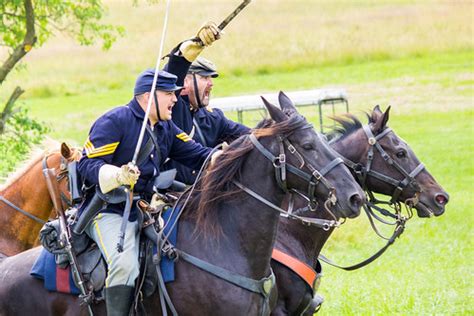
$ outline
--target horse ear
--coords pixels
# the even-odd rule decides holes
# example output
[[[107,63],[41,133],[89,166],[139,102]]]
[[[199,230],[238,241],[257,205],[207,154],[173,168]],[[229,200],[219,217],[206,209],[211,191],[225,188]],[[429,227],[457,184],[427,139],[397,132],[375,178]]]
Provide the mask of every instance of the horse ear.
[[[290,98],[282,91],[280,91],[278,97],[280,106],[284,113],[289,116],[292,114],[297,113],[297,110]]]
[[[372,113],[371,120],[374,124],[373,125],[373,132],[376,134],[380,132],[385,128],[389,118],[389,114],[391,107],[390,105],[385,112],[382,112],[379,106],[377,106],[379,105],[375,106],[373,111]]]
[[[65,159],[69,159],[72,155],[72,152],[70,147],[64,142],[61,145],[61,154]]]
[[[289,118],[279,109],[279,108],[269,102],[263,97],[261,97],[263,101],[265,106],[267,109],[269,113],[271,118],[276,122],[278,123],[284,121]]]

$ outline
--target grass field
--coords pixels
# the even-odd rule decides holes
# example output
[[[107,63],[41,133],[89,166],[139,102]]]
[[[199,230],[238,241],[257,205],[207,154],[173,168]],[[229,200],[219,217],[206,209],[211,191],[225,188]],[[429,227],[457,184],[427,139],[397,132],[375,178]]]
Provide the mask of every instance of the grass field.
[[[443,217],[429,219],[413,218],[407,225],[406,232],[383,257],[367,267],[355,272],[345,272],[326,266],[320,292],[326,298],[321,315],[381,314],[422,315],[430,314],[453,315],[470,315],[474,314],[473,217],[470,211],[474,183],[473,136],[474,78],[473,3],[468,1],[370,1],[259,0],[249,6],[228,28],[224,38],[205,51],[205,56],[214,60],[222,71],[222,76],[215,81],[214,96],[221,96],[330,87],[341,87],[347,90],[351,111],[358,113],[369,110],[375,105],[393,105],[389,125],[408,142],[428,169],[450,194],[450,202]],[[150,7],[144,4],[131,9],[129,1],[105,1],[110,9],[108,20],[124,25],[128,33],[108,52],[102,52],[96,47],[79,47],[67,39],[59,37],[27,56],[27,67],[11,75],[0,91],[0,99],[8,95],[13,87],[20,84],[28,90],[22,101],[34,116],[52,127],[51,137],[79,145],[83,143],[92,122],[103,112],[130,99],[135,76],[143,68],[152,66],[158,50],[158,41],[152,41],[161,31],[164,3]],[[166,49],[193,33],[208,18],[220,21],[239,1],[173,1]],[[351,264],[375,252],[384,243],[372,235],[365,217],[345,223],[329,241],[323,253],[344,264]],[[303,114],[316,125],[318,117],[313,109],[304,107]],[[247,125],[253,126],[260,117],[259,113],[245,116]],[[186,21],[180,15],[186,8],[193,12]]]

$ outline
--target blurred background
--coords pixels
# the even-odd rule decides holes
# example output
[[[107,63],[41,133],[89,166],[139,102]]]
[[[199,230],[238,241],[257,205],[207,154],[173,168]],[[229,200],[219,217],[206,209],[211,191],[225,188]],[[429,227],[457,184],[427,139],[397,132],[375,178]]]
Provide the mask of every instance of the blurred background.
[[[320,292],[326,299],[320,315],[349,314],[473,314],[473,218],[471,213],[473,178],[473,137],[472,112],[474,105],[474,2],[467,1],[394,0],[390,1],[350,0],[258,0],[253,2],[226,27],[224,37],[201,54],[216,63],[221,76],[214,81],[213,97],[325,88],[343,88],[347,93],[351,112],[364,119],[362,113],[379,104],[383,109],[392,106],[389,125],[408,142],[428,169],[450,194],[451,200],[443,217],[427,219],[414,218],[408,223],[406,232],[384,256],[366,268],[353,272],[345,272],[324,265]],[[102,50],[100,41],[90,46],[81,46],[74,40],[58,31],[42,46],[33,48],[0,87],[0,99],[4,104],[14,88],[19,85],[26,91],[17,102],[28,111],[28,115],[48,126],[48,137],[82,146],[92,122],[104,112],[131,99],[135,77],[145,68],[154,67],[158,53],[166,2],[122,1],[102,1],[105,12],[103,23],[121,26],[124,32],[107,52]],[[165,47],[166,53],[183,40],[193,37],[201,25],[209,20],[219,23],[241,2],[233,0],[172,1]],[[367,257],[385,244],[371,233],[365,217],[350,220],[334,233],[323,252],[344,264],[350,264]],[[22,162],[17,158],[13,164],[0,164],[0,174],[4,177]],[[319,118],[315,109],[306,108],[303,113],[316,124]],[[246,116],[245,123],[252,127],[261,117],[260,113]],[[0,47],[0,60],[4,60],[10,51]],[[10,156],[7,152],[0,152],[3,162]],[[229,113],[229,117],[236,119],[235,113]]]

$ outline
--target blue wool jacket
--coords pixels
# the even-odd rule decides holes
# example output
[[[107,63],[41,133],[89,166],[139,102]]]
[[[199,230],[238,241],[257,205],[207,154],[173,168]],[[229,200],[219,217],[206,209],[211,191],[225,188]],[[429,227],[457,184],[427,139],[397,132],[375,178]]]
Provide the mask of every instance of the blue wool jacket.
[[[98,184],[98,175],[100,167],[105,164],[111,164],[119,167],[131,161],[134,153],[145,113],[134,98],[128,105],[115,108],[103,115],[93,124],[83,150],[83,155],[78,165],[78,170],[85,184],[89,186]],[[151,155],[139,165],[140,176],[134,188],[135,193],[150,196],[153,192],[153,182],[160,172],[160,166],[168,157],[192,168],[199,168],[211,150],[194,141],[171,121],[165,121],[155,124],[153,131],[159,145],[159,150],[155,148]],[[110,205],[103,211],[123,214],[123,203],[114,205]],[[150,136],[145,132],[142,147],[147,143]],[[134,220],[137,210],[132,210],[130,220]]]
[[[225,141],[230,142],[242,135],[250,132],[249,128],[241,124],[232,121],[226,118],[220,109],[202,108],[197,111],[190,110],[189,97],[177,95],[178,101],[172,111],[172,119],[175,124],[185,132],[189,134],[195,128],[193,139],[197,142],[208,147],[213,147]],[[186,75],[191,63],[183,57],[174,54],[175,49],[169,56],[169,63],[163,68],[167,71],[177,76],[177,85],[183,86]],[[177,180],[189,184],[194,183],[197,171],[196,168],[189,167],[174,159],[172,159],[165,164],[164,169],[168,169],[177,168]],[[201,134],[197,132],[197,127],[201,130]],[[194,126],[193,119],[197,126]]]

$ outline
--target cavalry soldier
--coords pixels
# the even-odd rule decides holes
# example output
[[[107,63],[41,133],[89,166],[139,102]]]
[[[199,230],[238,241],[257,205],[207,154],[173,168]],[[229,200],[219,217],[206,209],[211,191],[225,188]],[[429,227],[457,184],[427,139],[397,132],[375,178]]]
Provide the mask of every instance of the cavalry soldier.
[[[213,22],[208,22],[202,28],[207,27],[213,31],[203,42],[204,46],[200,45],[191,39],[181,43],[169,53],[169,61],[165,68],[168,72],[175,74],[178,78],[177,85],[184,85],[173,111],[173,120],[176,125],[191,136],[196,141],[207,147],[214,147],[223,142],[230,142],[242,135],[247,133],[251,130],[243,125],[232,121],[226,118],[220,109],[213,109],[208,106],[213,85],[213,78],[219,77],[215,65],[210,61],[198,56],[206,46],[210,46],[214,41],[220,38],[221,32]],[[172,160],[165,165],[164,169],[177,168],[177,179],[187,184],[195,183],[196,171],[176,161]]]
[[[155,70],[146,70],[140,74],[136,81],[133,98],[127,105],[115,108],[100,117],[93,125],[83,150],[83,156],[77,167],[86,186],[99,186],[102,193],[106,193],[122,185],[132,186],[134,194],[139,194],[141,198],[149,200],[153,192],[154,179],[158,176],[161,164],[169,157],[192,168],[199,168],[212,150],[198,144],[172,122],[172,110],[181,87],[176,84],[177,76],[164,71],[159,72],[154,96],[150,95]],[[136,278],[139,274],[138,257],[138,237],[137,208],[133,204],[126,231],[122,254],[117,251],[117,244],[125,203],[107,204],[87,227],[86,232],[98,245],[108,265],[108,274],[105,287],[105,298],[108,315],[127,315],[130,308]],[[144,134],[143,145],[152,137],[155,145],[151,155],[137,166],[129,164],[133,157],[149,98],[153,98],[150,111],[148,131]],[[86,201],[80,211],[84,211],[91,200],[91,194],[87,194]],[[207,28],[199,34],[209,32]]]

